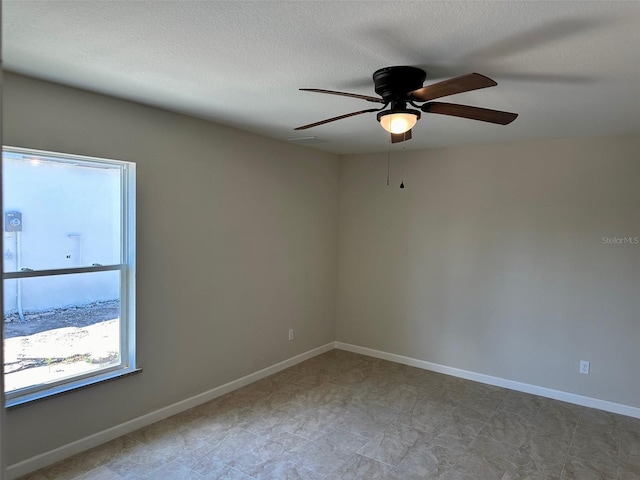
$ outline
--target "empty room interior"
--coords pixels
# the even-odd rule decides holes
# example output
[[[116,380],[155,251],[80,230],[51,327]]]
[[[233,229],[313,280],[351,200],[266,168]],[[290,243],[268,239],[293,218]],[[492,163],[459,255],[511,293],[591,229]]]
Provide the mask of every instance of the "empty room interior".
[[[30,385],[29,396],[13,389],[5,370],[6,407],[0,419],[3,478],[14,480],[243,479],[639,480],[640,470],[640,2],[408,2],[30,1],[2,1],[2,141],[6,153],[58,159],[120,161],[136,171],[126,244],[132,262],[111,268],[95,262],[60,270],[7,269],[19,237],[27,243],[35,222],[25,208],[22,238],[7,223],[17,212],[4,182],[4,349],[8,350],[13,330],[26,322],[10,288],[22,281],[26,314],[30,277],[47,274],[57,282],[70,275],[119,268],[128,275],[127,368],[89,384]],[[88,250],[93,238],[68,228],[63,241]],[[51,357],[35,363],[51,373]],[[410,123],[396,132],[396,115]],[[75,202],[94,208],[88,194]]]

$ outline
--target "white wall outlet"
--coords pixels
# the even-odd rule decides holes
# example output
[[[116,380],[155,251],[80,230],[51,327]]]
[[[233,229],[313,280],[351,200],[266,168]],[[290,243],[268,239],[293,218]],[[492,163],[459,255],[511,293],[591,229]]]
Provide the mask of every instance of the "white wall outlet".
[[[292,341],[294,338],[294,331],[293,329],[289,329],[288,337],[289,341]]]
[[[590,362],[588,361],[580,361],[580,363],[579,372],[582,374],[589,374],[590,366]]]

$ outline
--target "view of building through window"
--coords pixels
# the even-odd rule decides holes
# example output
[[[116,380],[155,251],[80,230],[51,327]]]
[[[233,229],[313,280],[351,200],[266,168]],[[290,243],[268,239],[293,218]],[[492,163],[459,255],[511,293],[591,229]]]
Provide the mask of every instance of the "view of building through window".
[[[4,347],[5,391],[8,399],[45,390],[100,373],[128,366],[130,362],[129,313],[131,282],[130,247],[132,224],[130,199],[133,165],[127,163],[6,148],[3,153],[4,223],[3,281],[4,285]]]

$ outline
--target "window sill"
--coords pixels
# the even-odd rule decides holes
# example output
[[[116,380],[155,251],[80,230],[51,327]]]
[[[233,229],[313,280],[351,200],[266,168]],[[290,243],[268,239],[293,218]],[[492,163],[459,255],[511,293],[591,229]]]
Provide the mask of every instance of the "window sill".
[[[96,385],[112,381],[119,378],[131,376],[142,372],[142,368],[125,368],[100,374],[80,380],[71,382],[61,385],[29,394],[12,398],[5,401],[5,409],[12,410],[36,402],[86,388]]]

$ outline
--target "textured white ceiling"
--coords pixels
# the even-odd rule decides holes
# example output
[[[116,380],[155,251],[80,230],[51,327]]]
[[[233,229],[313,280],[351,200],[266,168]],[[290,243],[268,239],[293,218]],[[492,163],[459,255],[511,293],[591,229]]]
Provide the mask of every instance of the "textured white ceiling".
[[[474,71],[496,79],[497,87],[447,97],[444,101],[517,112],[521,116],[511,125],[501,126],[452,117],[424,114],[413,132],[413,140],[392,147],[412,149],[459,144],[505,142],[535,138],[640,133],[640,2],[558,1],[443,2],[439,1],[226,1],[51,1],[3,0],[3,63],[7,70],[201,117],[281,140],[312,135],[326,141],[313,147],[337,153],[387,151],[389,138],[371,113],[295,133],[293,127],[372,106],[362,100],[297,91],[299,87],[333,89],[375,96],[371,74],[380,67],[411,64],[427,70],[427,83]]]

